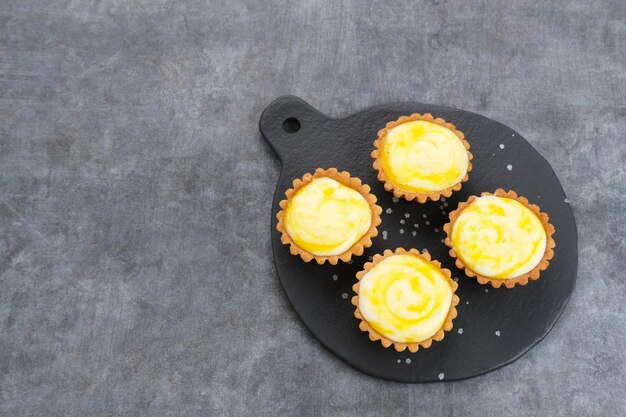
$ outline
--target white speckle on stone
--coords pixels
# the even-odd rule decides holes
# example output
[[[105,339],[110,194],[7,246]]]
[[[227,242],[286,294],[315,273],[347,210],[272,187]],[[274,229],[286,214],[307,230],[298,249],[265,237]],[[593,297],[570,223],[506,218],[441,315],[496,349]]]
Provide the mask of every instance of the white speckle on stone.
[[[438,233],[439,231],[439,229],[437,228],[435,228],[433,229],[435,233]]]
[[[427,214],[423,214],[422,216],[423,218],[427,218]]]
[[[459,281],[458,277],[454,277],[453,279],[456,283],[457,282]]]
[[[440,205],[439,208],[441,210],[443,210],[443,205]]]
[[[393,203],[398,203],[399,201],[399,199],[395,197],[393,197],[392,200]]]
[[[500,149],[504,149],[505,147],[505,145],[503,144],[501,144],[499,145]]]
[[[428,221],[425,222],[426,225],[430,225],[430,222]]]
[[[404,232],[404,229],[400,229],[399,232],[401,234],[405,233]]]
[[[387,214],[391,214],[393,211],[391,208],[387,208],[385,211]]]
[[[419,223],[418,225],[417,223],[413,225],[415,228],[419,228]]]
[[[332,277],[333,280],[336,281],[338,280],[338,276],[337,274],[333,274]]]
[[[492,156],[495,156],[495,153],[492,153]]]
[[[564,200],[565,203],[569,204],[570,202],[570,200],[566,198]]]
[[[388,240],[387,239],[388,232],[385,230],[382,231],[382,236],[384,240]]]
[[[510,164],[508,164],[506,168],[507,168],[507,170],[511,171],[513,168],[514,167]]]
[[[469,305],[471,303],[468,301],[466,301],[466,305]]]
[[[401,363],[401,359],[399,359],[398,358],[397,363]]]
[[[444,207],[447,207],[448,205],[447,201],[446,203],[445,201],[443,204]]]
[[[496,336],[499,337],[501,336],[501,334],[499,330],[496,330],[495,333]]]
[[[489,291],[489,289],[487,288],[485,288],[485,292],[488,293]]]
[[[410,218],[410,213],[406,213],[404,214],[405,218]]]
[[[347,299],[348,297],[348,293],[345,293],[345,292],[341,294],[341,296],[343,299]]]
[[[463,334],[463,328],[459,328],[457,331],[458,334]]]
[[[445,197],[441,197],[440,200],[440,201],[445,202],[446,200],[446,198]]]
[[[413,231],[412,234],[414,236],[416,236],[416,231]]]
[[[445,243],[444,239],[441,239],[440,241],[441,243]]]
[[[411,363],[411,359],[409,358],[408,358],[405,360],[406,364],[410,364]]]
[[[516,136],[514,135],[516,134],[512,134],[512,137]]]
[[[439,380],[443,380],[445,376],[445,375],[444,373],[440,373],[438,376]]]
[[[405,224],[405,220],[403,219],[401,219],[400,222],[400,224]]]

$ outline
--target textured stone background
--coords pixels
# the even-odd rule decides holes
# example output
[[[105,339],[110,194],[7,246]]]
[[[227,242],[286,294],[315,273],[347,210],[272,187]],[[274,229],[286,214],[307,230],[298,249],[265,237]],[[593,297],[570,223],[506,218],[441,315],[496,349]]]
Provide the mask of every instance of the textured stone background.
[[[626,408],[625,216],[626,198],[626,5],[623,0],[485,1],[456,3],[440,0],[415,2],[307,1],[302,3],[165,0],[0,0],[0,416],[185,416],[218,415],[368,416],[443,415],[484,416],[623,415]],[[279,94],[297,94],[325,113],[341,117],[366,106],[397,100],[413,100],[460,107],[498,120],[521,132],[552,164],[570,198],[579,226],[579,280],[570,303],[551,334],[525,357],[496,372],[462,382],[408,385],[375,380],[352,369],[321,347],[303,327],[285,298],[274,270],[269,238],[271,200],[280,164],[256,129],[261,110]]]

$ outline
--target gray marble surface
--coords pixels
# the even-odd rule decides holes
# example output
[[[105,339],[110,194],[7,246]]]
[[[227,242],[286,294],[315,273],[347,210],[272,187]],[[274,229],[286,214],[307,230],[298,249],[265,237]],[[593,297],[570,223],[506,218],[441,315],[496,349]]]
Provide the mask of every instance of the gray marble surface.
[[[487,1],[307,1],[299,3],[168,0],[0,0],[0,415],[5,416],[331,416],[497,416],[624,415],[626,408],[625,210],[626,206],[626,4],[621,0]],[[515,363],[487,375],[460,382],[411,385],[380,381],[355,371],[321,347],[301,324],[284,296],[274,269],[269,238],[271,200],[280,165],[256,128],[261,111],[278,95],[297,94],[328,115],[343,116],[366,106],[400,100],[457,106],[499,120],[523,134],[554,167],[573,206],[579,230],[579,279],[571,301],[553,331],[539,345]]]

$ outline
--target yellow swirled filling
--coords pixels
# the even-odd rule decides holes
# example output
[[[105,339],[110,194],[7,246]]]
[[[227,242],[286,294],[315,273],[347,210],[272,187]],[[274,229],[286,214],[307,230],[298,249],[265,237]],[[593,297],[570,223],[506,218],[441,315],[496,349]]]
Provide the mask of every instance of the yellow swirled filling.
[[[523,204],[513,199],[494,196],[483,196],[476,199],[459,214],[452,227],[451,236],[452,245],[458,256],[471,270],[483,276],[495,279],[504,279],[516,277],[531,271],[541,260],[545,251],[547,239],[545,229],[535,213]]]
[[[442,327],[448,314],[452,302],[453,292],[447,278],[437,266],[417,256],[409,254],[397,254],[386,258],[376,265],[360,279],[358,305],[363,318],[380,334],[395,342],[408,343],[420,342],[436,334]]]
[[[462,142],[453,131],[437,124],[419,120],[404,123],[393,128],[388,132],[382,144],[381,155],[382,168],[388,180],[395,186],[412,192],[426,193],[444,190],[461,181],[467,172],[469,164],[468,154]]]
[[[322,256],[340,255],[345,252],[363,237],[370,227],[372,220],[371,208],[365,198],[357,191],[330,178],[323,177],[314,179],[297,191],[290,200],[285,210],[284,222],[287,233],[298,246],[312,254]]]

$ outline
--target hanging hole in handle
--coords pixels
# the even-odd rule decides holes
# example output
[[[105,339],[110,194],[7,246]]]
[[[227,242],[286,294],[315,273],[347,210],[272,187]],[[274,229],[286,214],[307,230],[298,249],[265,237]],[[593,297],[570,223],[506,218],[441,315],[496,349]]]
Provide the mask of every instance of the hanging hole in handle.
[[[301,127],[300,121],[296,118],[290,117],[285,120],[282,125],[284,131],[290,134],[291,134],[295,133],[299,131]]]

